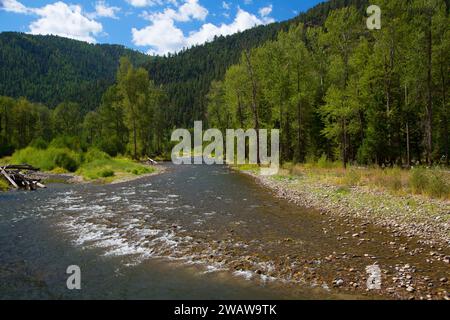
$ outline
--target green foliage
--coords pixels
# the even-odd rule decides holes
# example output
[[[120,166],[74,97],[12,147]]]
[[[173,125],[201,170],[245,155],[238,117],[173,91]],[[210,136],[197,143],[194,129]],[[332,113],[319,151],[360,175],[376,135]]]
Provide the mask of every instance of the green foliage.
[[[426,173],[426,170],[422,168],[413,168],[410,180],[410,185],[414,193],[418,193],[419,194],[424,192],[428,184],[428,177]]]
[[[0,177],[0,191],[5,191],[9,190],[9,183],[2,177],[4,176]]]
[[[113,177],[115,174],[113,170],[107,169],[103,169],[105,170],[100,171],[100,177],[106,178],[111,177]]]
[[[110,160],[111,158],[111,156],[106,153],[95,148],[90,148],[84,155],[83,160],[84,158],[84,162],[92,162],[96,160]]]
[[[121,56],[127,56],[136,64],[141,64],[149,59],[147,55],[116,45],[96,45],[55,36],[32,35],[23,33],[3,32],[0,36],[0,54],[2,58],[0,64],[0,94],[16,98],[24,97],[31,101],[42,103],[52,108],[63,102],[70,101],[78,103],[84,112],[95,109],[100,103],[100,99],[106,88],[112,84],[117,70],[118,61]]]
[[[58,167],[62,168],[70,172],[74,172],[78,169],[78,165],[79,165],[75,159],[70,156],[68,152],[60,152],[55,155],[55,156],[53,160],[55,165]]]
[[[450,194],[450,183],[444,179],[444,177],[438,172],[432,172],[429,176],[428,183],[426,187],[425,191],[429,196],[437,198],[448,198]]]
[[[354,163],[384,166],[407,165],[418,162],[449,164],[449,140],[448,94],[449,90],[450,42],[448,0],[421,1],[379,0],[383,15],[382,30],[368,31],[365,25],[365,10],[370,0],[332,0],[321,4],[292,20],[255,28],[164,57],[149,57],[118,46],[92,45],[58,37],[8,33],[0,33],[0,94],[30,99],[0,97],[0,157],[30,145],[36,149],[45,149],[44,141],[51,141],[49,149],[69,149],[79,155],[93,146],[111,156],[128,155],[136,159],[147,156],[167,156],[172,145],[169,140],[172,129],[179,127],[191,127],[194,120],[207,120],[209,125],[223,130],[227,128],[251,128],[280,129],[281,161],[300,163],[326,155],[311,166],[333,167],[337,163],[348,165]],[[60,162],[73,169],[70,161],[61,156]],[[402,183],[390,176],[394,190]],[[44,102],[46,106],[29,101]]]
[[[125,173],[137,175],[140,175],[154,172],[154,168],[148,167],[124,158],[111,158],[109,159],[98,159],[88,162],[84,162],[80,167],[77,172],[77,173],[89,180],[95,180],[101,178],[107,178],[117,176],[119,176],[118,173]]]
[[[36,149],[46,149],[48,146],[48,142],[43,139],[42,137],[39,137],[35,139],[28,145]]]
[[[46,149],[39,149],[31,147],[27,147],[27,148],[16,151],[11,158],[11,163],[24,164],[29,164],[42,170],[49,171],[59,167],[72,172],[76,171],[81,162],[81,155],[73,151],[66,148],[62,148],[50,147]]]

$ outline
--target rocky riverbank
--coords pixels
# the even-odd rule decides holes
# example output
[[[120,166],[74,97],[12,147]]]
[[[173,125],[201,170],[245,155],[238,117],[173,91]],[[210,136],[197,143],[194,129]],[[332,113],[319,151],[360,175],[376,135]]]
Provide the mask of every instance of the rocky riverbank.
[[[303,267],[296,263],[296,269],[301,278],[309,282],[326,284],[330,289],[345,293],[350,292],[397,299],[450,299],[449,281],[450,273],[449,227],[449,201],[427,199],[416,196],[395,196],[390,194],[358,187],[347,189],[334,185],[326,185],[300,177],[285,176],[263,177],[253,171],[244,171],[260,184],[272,191],[275,196],[304,208],[309,208],[321,215],[324,224],[322,237],[336,240],[329,254],[309,253],[318,255],[315,259],[306,261]],[[380,290],[368,290],[366,283],[368,277],[366,268],[371,265],[380,267],[382,285]],[[283,249],[280,247],[280,260]]]
[[[272,190],[276,196],[304,207],[317,209],[325,214],[346,217],[350,216],[375,225],[407,237],[419,237],[421,242],[431,245],[450,246],[450,202],[446,200],[430,199],[422,196],[408,195],[399,196],[366,187],[356,187],[346,188],[339,186],[316,182],[300,177],[271,176],[273,177],[262,176],[252,171],[242,171],[256,179],[257,182]]]

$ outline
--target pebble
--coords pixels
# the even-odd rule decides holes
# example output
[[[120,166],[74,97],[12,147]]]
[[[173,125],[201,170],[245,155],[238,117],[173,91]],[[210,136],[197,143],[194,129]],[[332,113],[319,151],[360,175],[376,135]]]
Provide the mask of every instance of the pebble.
[[[334,284],[336,287],[340,287],[344,284],[344,280],[340,279],[336,279],[334,282]]]

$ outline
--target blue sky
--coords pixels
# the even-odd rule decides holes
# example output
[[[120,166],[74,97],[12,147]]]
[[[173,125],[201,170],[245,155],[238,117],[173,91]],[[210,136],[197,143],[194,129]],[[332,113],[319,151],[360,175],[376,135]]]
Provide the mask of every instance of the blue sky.
[[[110,43],[119,44],[151,54],[164,54],[209,41],[217,35],[227,35],[259,25],[289,19],[324,0],[180,0],[17,0],[0,0],[0,31],[17,31],[35,34],[54,34],[93,43]]]

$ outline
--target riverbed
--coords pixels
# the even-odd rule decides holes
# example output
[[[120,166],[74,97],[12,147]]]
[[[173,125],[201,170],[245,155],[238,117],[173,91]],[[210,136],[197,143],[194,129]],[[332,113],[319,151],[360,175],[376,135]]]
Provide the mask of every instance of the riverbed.
[[[0,194],[0,298],[39,299],[310,299],[445,298],[448,291],[449,266],[437,258],[448,253],[448,248],[431,248],[419,243],[416,239],[403,237],[355,220],[325,216],[317,211],[300,207],[278,198],[251,178],[222,166],[168,166],[162,174],[114,185],[75,185],[53,184],[47,189],[34,192],[9,192]],[[71,291],[66,288],[66,267],[77,264],[81,269],[82,289]],[[380,266],[382,290],[367,290],[367,266]]]

